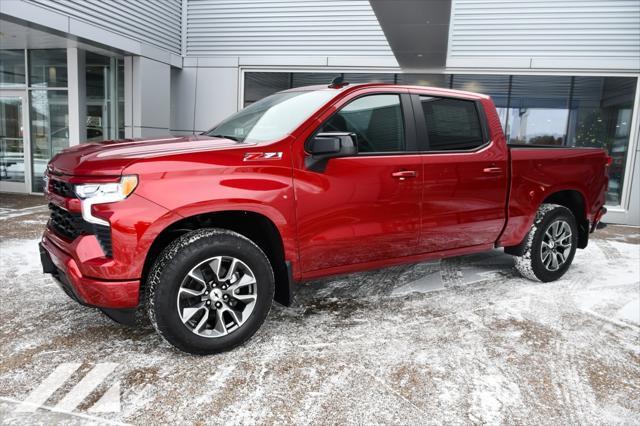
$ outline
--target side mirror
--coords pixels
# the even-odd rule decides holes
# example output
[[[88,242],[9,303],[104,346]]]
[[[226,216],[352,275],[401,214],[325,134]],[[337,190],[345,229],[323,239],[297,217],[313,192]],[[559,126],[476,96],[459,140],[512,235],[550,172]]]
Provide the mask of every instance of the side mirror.
[[[307,142],[306,149],[310,155],[306,158],[305,163],[307,169],[318,172],[323,172],[326,168],[327,162],[332,158],[352,156],[358,153],[357,144],[357,137],[355,133],[332,132],[330,133],[319,133],[314,136]]]

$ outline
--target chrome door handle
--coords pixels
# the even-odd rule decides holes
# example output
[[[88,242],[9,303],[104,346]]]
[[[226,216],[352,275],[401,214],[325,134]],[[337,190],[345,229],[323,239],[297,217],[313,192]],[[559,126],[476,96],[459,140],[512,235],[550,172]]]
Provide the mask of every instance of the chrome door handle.
[[[500,173],[502,172],[502,168],[498,167],[486,167],[488,168],[484,168],[483,171],[485,173]]]
[[[397,178],[400,180],[404,180],[407,178],[413,178],[417,176],[417,172],[413,170],[400,170],[402,171],[398,171],[391,173],[392,177]]]

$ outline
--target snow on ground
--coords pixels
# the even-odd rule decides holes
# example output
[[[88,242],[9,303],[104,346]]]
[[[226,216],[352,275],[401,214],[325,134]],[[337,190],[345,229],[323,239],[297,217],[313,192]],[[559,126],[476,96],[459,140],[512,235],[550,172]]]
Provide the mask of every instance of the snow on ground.
[[[218,356],[194,357],[177,352],[150,330],[133,330],[113,323],[100,312],[79,306],[67,298],[51,279],[41,274],[36,239],[2,239],[0,245],[0,418],[6,424],[116,422],[140,424],[177,423],[250,424],[254,423],[367,424],[513,423],[528,424],[638,424],[640,417],[640,245],[593,239],[587,249],[579,251],[569,272],[559,282],[543,284],[522,279],[513,272],[511,258],[500,251],[315,281],[301,286],[294,309],[274,306],[265,325],[250,342],[235,350]],[[61,364],[78,362],[81,366],[46,401],[45,406],[32,413],[15,412],[19,404]],[[88,372],[100,363],[117,363],[115,370],[70,413],[52,410]],[[120,395],[120,412],[94,413],[90,407],[117,384]]]

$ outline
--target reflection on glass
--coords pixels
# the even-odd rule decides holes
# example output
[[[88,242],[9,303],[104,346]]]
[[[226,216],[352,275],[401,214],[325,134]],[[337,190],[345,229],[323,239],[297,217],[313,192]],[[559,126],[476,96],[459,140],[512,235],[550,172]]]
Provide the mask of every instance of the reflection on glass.
[[[338,73],[291,73],[291,88],[300,87],[314,85],[329,85],[330,83],[335,77],[341,75]]]
[[[68,100],[66,91],[46,90],[31,90],[30,95],[31,107],[30,111],[31,129],[32,175],[32,191],[37,192],[43,192],[42,177],[50,158],[69,146]]]
[[[82,141],[98,141],[102,140],[124,138],[124,60],[100,55],[90,52],[85,53],[85,84],[86,102],[85,134]]]
[[[117,89],[116,91],[117,95],[117,121],[118,131],[117,138],[122,139],[125,137],[124,112],[125,108],[124,85],[124,59],[117,59],[117,81],[116,85]]]
[[[451,80],[451,76],[447,74],[397,74],[397,83],[399,84],[424,86],[446,88],[450,87]]]
[[[0,87],[6,88],[10,87],[25,86],[25,63],[24,50],[0,50]]]
[[[629,77],[575,77],[574,82],[568,133],[568,144],[572,146],[599,147],[604,148],[613,159],[609,171],[610,180],[607,195],[607,203],[611,205],[620,205],[631,127],[631,121],[634,98],[636,87],[636,79]]]
[[[14,182],[24,182],[25,175],[23,129],[22,126],[22,98],[18,96],[0,96],[0,180]]]
[[[110,67],[111,62],[109,57],[96,54],[90,52],[86,52],[85,62],[86,100],[86,134],[84,138],[87,141],[97,141],[109,138],[110,118]]]
[[[344,74],[344,80],[352,84],[361,83],[387,83],[391,84],[395,83],[395,78],[396,78],[394,74],[376,73],[348,73]],[[332,78],[338,75],[337,74],[333,74],[333,77],[327,81],[327,85],[332,79]]]
[[[249,72],[245,74],[245,81],[244,104],[245,107],[263,98],[279,91],[289,89],[291,82],[291,73],[277,72]]]
[[[508,141],[513,144],[530,144],[563,145],[566,137],[570,89],[571,85],[571,77],[541,76],[513,76],[509,104],[507,134]]]
[[[68,83],[67,78],[67,55],[65,49],[48,49],[44,50],[29,50],[29,79],[31,87],[67,87]]]
[[[506,127],[509,87],[509,82],[510,76],[506,75],[483,75],[461,74],[457,74],[453,76],[452,87],[454,89],[485,94],[490,96],[495,104],[503,129],[507,128]]]

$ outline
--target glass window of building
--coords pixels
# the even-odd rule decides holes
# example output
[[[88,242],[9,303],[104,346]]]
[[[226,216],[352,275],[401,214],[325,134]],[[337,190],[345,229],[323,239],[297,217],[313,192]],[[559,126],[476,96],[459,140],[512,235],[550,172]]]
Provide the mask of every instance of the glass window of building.
[[[66,49],[46,49],[42,50],[29,50],[29,80],[32,87],[66,88],[68,84],[67,73],[67,54]]]
[[[289,89],[291,86],[291,74],[282,72],[245,72],[244,93],[244,105],[245,107],[263,98],[279,91]]]
[[[10,182],[24,182],[25,178],[25,173],[24,154],[22,97],[4,94],[0,91],[0,180]]]
[[[506,75],[483,75],[461,74],[452,75],[452,89],[461,90],[485,94],[490,96],[495,104],[503,129],[506,128],[507,113],[509,92],[509,84],[510,76]]]
[[[620,203],[630,141],[632,112],[637,79],[632,77],[574,77],[569,122],[567,133],[567,144],[571,146],[586,147],[600,147],[605,149],[612,158],[612,164],[609,170],[610,181],[607,196],[607,204],[612,205],[619,205]]]
[[[25,58],[24,50],[0,50],[0,88],[10,88],[24,86],[25,84]]]
[[[514,144],[530,144],[563,145],[565,141],[569,111],[569,100],[571,85],[571,77],[565,76],[521,76],[512,76],[512,83],[509,104],[508,118],[506,130],[508,142]]]
[[[396,74],[378,73],[344,73],[344,80],[352,84],[363,83],[385,83],[394,84],[396,80]],[[329,79],[327,83],[331,81],[331,79],[338,75],[333,73],[333,77]]]
[[[31,88],[29,92],[30,112],[31,173],[32,177],[31,186],[33,192],[43,192],[43,183],[42,178],[49,160],[53,156],[69,146],[69,116],[67,84],[67,49],[48,49],[46,50],[32,50],[28,51],[29,63],[29,83]]]
[[[31,146],[32,156],[32,191],[37,192],[43,192],[43,183],[42,178],[50,158],[69,146],[69,124],[67,91],[55,90],[31,90],[30,95]]]
[[[111,69],[110,70],[111,58],[89,52],[86,52],[85,59],[85,71],[86,95],[85,102],[86,106],[85,141],[96,141],[108,139],[111,119],[110,115],[111,109],[110,95]]]
[[[121,139],[125,138],[125,126],[124,122],[125,112],[125,106],[124,83],[125,80],[124,75],[124,59],[117,59],[117,87],[116,91],[117,95],[117,112],[118,110],[117,119],[117,138]]]
[[[397,74],[397,84],[413,85],[434,87],[445,88],[450,88],[451,80],[451,76],[447,74],[408,74]]]
[[[86,115],[83,141],[97,141],[124,137],[124,69],[123,60],[86,51],[85,58],[85,107]]]
[[[332,80],[340,74],[334,73],[292,73],[290,78],[291,86],[292,88],[299,87],[314,85],[329,85]]]

